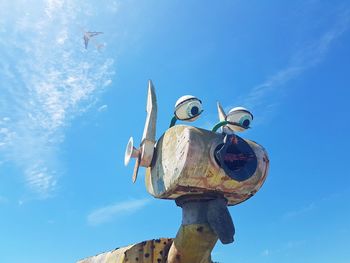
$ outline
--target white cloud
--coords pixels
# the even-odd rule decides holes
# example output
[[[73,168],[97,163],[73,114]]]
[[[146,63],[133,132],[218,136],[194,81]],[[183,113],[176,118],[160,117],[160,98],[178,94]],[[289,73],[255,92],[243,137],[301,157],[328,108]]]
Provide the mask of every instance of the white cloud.
[[[319,64],[324,58],[330,49],[333,43],[337,40],[349,29],[350,23],[350,10],[346,10],[337,16],[334,25],[319,38],[310,44],[306,44],[304,48],[300,50],[292,56],[289,64],[284,68],[278,71],[262,83],[257,85],[251,90],[249,94],[244,97],[242,104],[248,107],[254,111],[267,112],[271,111],[271,109],[276,103],[276,93],[279,98],[285,84],[294,79],[309,69]]]
[[[46,15],[50,18],[52,18],[53,14],[63,8],[64,0],[48,0],[46,1],[45,2],[45,11]]]
[[[108,109],[108,105],[103,105],[99,107],[98,110],[100,112],[106,111]]]
[[[147,205],[150,201],[150,199],[139,199],[137,200],[133,200],[121,202],[106,206],[95,210],[90,213],[87,218],[87,221],[89,225],[97,225],[111,221],[116,218],[124,215],[133,213]]]
[[[44,198],[50,196],[56,188],[58,178],[63,171],[58,156],[60,143],[64,140],[65,129],[75,117],[85,112],[97,99],[100,93],[111,84],[111,77],[113,73],[113,60],[102,52],[97,52],[93,49],[85,50],[82,37],[76,28],[78,19],[82,24],[87,17],[83,6],[75,1],[55,0],[44,0],[36,2],[35,11],[28,1],[21,1],[21,6],[14,7],[9,4],[8,8],[0,10],[1,24],[3,29],[0,33],[0,48],[4,53],[0,62],[0,158],[17,166],[22,170],[28,187],[40,197]],[[15,18],[15,23],[9,22]]]
[[[64,45],[64,44],[68,39],[68,34],[67,30],[61,30],[63,31],[59,32],[56,38],[56,43],[60,45]]]

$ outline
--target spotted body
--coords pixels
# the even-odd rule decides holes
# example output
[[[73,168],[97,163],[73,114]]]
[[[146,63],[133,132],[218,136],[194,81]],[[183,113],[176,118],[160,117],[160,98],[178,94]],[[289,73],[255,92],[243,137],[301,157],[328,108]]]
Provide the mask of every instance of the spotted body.
[[[168,238],[160,238],[141,242],[136,244],[125,247],[120,248],[91,257],[79,261],[76,263],[164,263],[166,262],[169,249],[174,239]]]

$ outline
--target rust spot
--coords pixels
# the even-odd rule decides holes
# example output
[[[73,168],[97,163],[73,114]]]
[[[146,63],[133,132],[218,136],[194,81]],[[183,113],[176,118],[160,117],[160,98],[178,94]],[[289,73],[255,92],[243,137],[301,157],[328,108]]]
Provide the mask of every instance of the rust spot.
[[[203,232],[203,227],[201,226],[196,229],[198,232]]]
[[[146,253],[145,256],[147,258],[151,255],[148,253]]]
[[[166,245],[168,243],[164,241],[163,244]]]
[[[134,259],[137,261],[140,259],[137,257]]]

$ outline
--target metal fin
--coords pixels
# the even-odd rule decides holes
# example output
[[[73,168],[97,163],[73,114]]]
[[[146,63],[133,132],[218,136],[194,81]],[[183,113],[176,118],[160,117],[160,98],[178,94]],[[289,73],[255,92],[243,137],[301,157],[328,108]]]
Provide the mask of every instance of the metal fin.
[[[157,108],[157,101],[155,91],[153,84],[151,80],[149,80],[148,85],[147,105],[146,108],[147,116],[146,120],[143,134],[142,139],[142,141],[146,139],[151,141],[155,141],[156,129]]]
[[[220,103],[218,102],[217,101],[217,106],[219,119],[220,123],[221,121],[225,121],[226,119],[226,115]]]
[[[149,80],[148,85],[147,105],[146,107],[147,115],[144,129],[141,143],[140,147],[141,151],[141,156],[140,165],[144,167],[149,167],[151,164],[154,152],[156,129],[157,107],[157,102],[154,88],[153,84],[151,80]]]

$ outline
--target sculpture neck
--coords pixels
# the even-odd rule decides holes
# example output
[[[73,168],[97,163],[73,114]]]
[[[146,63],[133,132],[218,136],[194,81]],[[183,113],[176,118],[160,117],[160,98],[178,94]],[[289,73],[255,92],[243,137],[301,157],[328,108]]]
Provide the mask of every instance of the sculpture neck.
[[[167,263],[211,263],[211,253],[218,239],[224,244],[232,243],[234,239],[234,235],[235,231],[231,216],[227,208],[227,201],[225,198],[218,196],[211,196],[207,195],[203,196],[196,195],[194,196],[184,196],[183,198],[176,200],[177,205],[182,208],[182,224],[169,250]]]
[[[168,258],[167,263],[211,263],[211,253],[218,239],[217,235],[213,231],[210,227],[206,222],[205,224],[197,224],[181,225],[170,249],[168,254]]]

